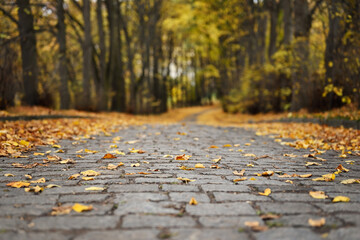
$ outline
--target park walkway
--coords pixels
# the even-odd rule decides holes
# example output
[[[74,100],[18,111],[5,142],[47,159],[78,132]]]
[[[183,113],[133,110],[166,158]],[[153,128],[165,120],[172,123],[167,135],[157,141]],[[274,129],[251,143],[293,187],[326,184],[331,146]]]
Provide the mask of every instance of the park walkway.
[[[37,152],[45,155],[29,153],[29,158],[0,158],[1,177],[0,196],[0,239],[75,239],[222,239],[226,240],[237,239],[290,239],[346,239],[360,239],[360,184],[340,184],[341,180],[359,178],[360,168],[359,157],[351,156],[352,164],[348,164],[338,157],[339,153],[328,151],[320,156],[327,161],[302,157],[310,151],[292,148],[280,144],[270,137],[258,136],[253,132],[240,128],[197,125],[189,118],[189,122],[170,125],[152,125],[130,126],[111,135],[61,141],[57,149],[50,146],[38,147]],[[27,180],[24,175],[32,175],[32,186],[45,187],[41,193],[25,192],[23,188],[13,188],[6,185],[10,182]],[[351,171],[337,174],[335,181],[313,181],[311,180],[335,171],[340,164]],[[333,203],[332,199],[338,195],[350,197],[350,202]],[[325,199],[312,198],[309,191],[324,191]],[[75,203],[81,204],[79,212],[71,209]],[[105,154],[110,152],[118,158],[105,158]],[[82,205],[91,206],[89,211],[82,211]],[[309,225],[309,219],[313,220],[318,227]],[[315,162],[322,165],[312,164],[305,166],[306,162]],[[271,194],[266,195],[266,188],[271,189]],[[29,191],[42,191],[34,188]]]

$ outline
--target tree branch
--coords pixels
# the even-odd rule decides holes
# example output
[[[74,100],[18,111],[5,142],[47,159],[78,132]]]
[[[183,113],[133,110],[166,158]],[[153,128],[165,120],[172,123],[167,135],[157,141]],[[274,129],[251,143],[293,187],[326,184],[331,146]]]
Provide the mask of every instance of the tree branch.
[[[317,0],[315,3],[314,7],[310,10],[309,16],[312,18],[313,15],[322,2],[324,0]]]
[[[18,26],[19,24],[18,22],[11,14],[1,7],[0,6],[0,11],[6,16],[13,22]]]

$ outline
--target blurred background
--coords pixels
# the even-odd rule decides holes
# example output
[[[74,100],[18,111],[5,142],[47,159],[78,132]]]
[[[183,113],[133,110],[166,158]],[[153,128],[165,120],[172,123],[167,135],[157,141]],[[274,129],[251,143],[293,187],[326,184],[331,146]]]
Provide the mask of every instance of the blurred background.
[[[346,105],[359,110],[360,93],[360,1],[353,0],[131,0],[0,0],[0,110],[15,106],[43,106],[55,109],[73,109],[93,111],[113,111],[140,114],[162,113],[171,108],[219,103],[225,112],[243,112],[250,113],[296,111],[303,109],[311,112],[328,110]]]

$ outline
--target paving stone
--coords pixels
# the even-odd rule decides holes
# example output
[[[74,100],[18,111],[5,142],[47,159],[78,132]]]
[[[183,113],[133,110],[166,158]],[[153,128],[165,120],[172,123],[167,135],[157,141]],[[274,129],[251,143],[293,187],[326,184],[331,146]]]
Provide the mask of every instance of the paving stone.
[[[9,197],[0,197],[0,204],[3,205],[23,204],[29,204],[27,205],[34,204],[55,204],[56,201],[58,197],[56,196],[43,197],[40,193],[40,195],[35,195],[31,193],[29,193],[25,196]]]
[[[206,203],[210,202],[210,200],[208,196],[206,194],[202,193],[183,192],[182,192],[173,192],[169,194],[171,200],[175,202],[189,202],[192,197],[193,197],[200,203]]]
[[[348,228],[342,228],[334,230],[331,231],[327,239],[332,240],[337,240],[341,239],[346,240],[358,240],[360,235],[360,229],[355,227],[350,227]]]
[[[189,185],[185,185],[169,184],[164,184],[162,185],[162,189],[163,191],[174,192],[195,192],[199,191],[199,190],[198,186]]]
[[[52,205],[21,205],[16,207],[12,205],[3,205],[5,206],[0,206],[0,215],[3,216],[16,216],[21,215],[34,216],[38,216],[43,215],[50,212],[52,208]]]
[[[131,202],[121,203],[117,205],[117,208],[114,213],[117,215],[123,215],[131,213],[137,213],[156,214],[175,214],[179,213],[179,211],[171,208],[164,208],[162,204],[154,202],[144,201],[138,202],[140,201],[133,201]]]
[[[64,195],[60,196],[59,202],[65,203],[68,202],[85,202],[83,203],[90,202],[99,202],[103,201],[111,195],[107,194],[78,194],[76,195]]]
[[[237,217],[231,216],[222,216],[210,217],[206,216],[204,217],[200,217],[199,219],[200,225],[201,223],[204,227],[219,228],[234,228],[245,227],[244,223],[248,221],[251,222],[256,221],[260,223],[262,225],[264,225],[263,221],[260,217],[256,216],[235,216]]]
[[[353,224],[359,226],[360,226],[360,214],[352,213],[353,214],[349,213],[340,213],[335,215],[337,216],[335,217],[342,219],[345,223],[349,224]]]
[[[339,227],[343,225],[341,221],[337,220],[336,218],[332,216],[309,214],[299,214],[295,215],[282,216],[278,219],[270,220],[266,221],[271,225],[283,226],[292,227],[309,227],[308,219],[309,220],[310,219],[317,220],[323,218],[327,219],[326,220],[325,226],[331,227],[329,228]]]
[[[156,228],[157,227],[191,227],[196,225],[196,222],[190,217],[176,217],[166,216],[144,215],[128,215],[123,218],[123,222],[122,226],[126,228],[131,228],[152,227]]]
[[[51,217],[43,217],[37,218],[32,221],[35,225],[31,229],[38,230],[67,230],[88,229],[105,229],[114,228],[118,225],[119,217],[113,216],[53,216]]]
[[[118,240],[129,239],[144,240],[148,240],[157,239],[157,235],[159,231],[154,229],[150,229],[152,230],[122,230],[110,231],[106,230],[102,231],[94,231],[88,232],[77,237],[73,240],[92,240],[107,239]]]
[[[263,202],[265,203],[258,204],[262,212],[269,213],[292,214],[301,213],[315,213],[320,211],[311,205],[306,203],[290,202],[276,202],[272,203],[268,202]]]
[[[24,221],[17,218],[0,218],[0,229],[1,231],[12,230],[24,229],[27,228],[27,222]]]
[[[187,205],[186,208],[186,212],[187,212],[192,215],[205,216],[210,215],[208,216],[215,215],[230,215],[228,216],[235,215],[254,215],[256,214],[254,209],[247,203],[202,203],[204,204],[192,205]]]
[[[107,192],[158,192],[159,190],[159,189],[158,185],[154,184],[125,184],[123,185],[113,185],[108,188]]]
[[[170,239],[173,240],[194,239],[218,240],[224,240],[222,239],[231,240],[240,240],[238,239],[244,240],[251,239],[245,233],[241,233],[236,229],[209,229],[203,228],[205,229],[189,228],[183,229],[179,228],[181,229],[171,229],[167,232],[169,232],[171,237]]]
[[[259,233],[255,234],[256,239],[259,240],[279,239],[284,240],[322,240],[321,236],[317,235],[310,230],[311,229],[303,228],[286,228],[280,227],[282,228],[275,228]]]
[[[339,202],[339,203],[321,204],[315,204],[319,207],[324,211],[328,213],[341,212],[341,213],[346,212],[355,213],[353,212],[360,213],[360,203],[356,203],[348,202],[347,203]]]
[[[145,201],[152,200],[150,201],[155,201],[168,200],[168,197],[166,193],[122,193],[116,195],[116,199],[113,201],[116,203],[128,202],[137,201],[141,201],[139,202]]]
[[[0,239],[13,240],[69,240],[73,238],[73,234],[53,233],[49,232],[43,233],[23,232],[15,232],[17,233],[11,232],[2,232],[4,233],[0,233]]]
[[[220,192],[218,191],[231,192],[250,192],[250,188],[248,186],[244,185],[226,184],[204,184],[206,185],[201,185],[201,188],[205,191],[215,191]]]
[[[258,195],[257,195],[246,193],[233,193],[217,192],[213,192],[215,199],[217,202],[221,202],[225,201],[229,202],[240,201],[269,201],[272,200],[267,197]]]

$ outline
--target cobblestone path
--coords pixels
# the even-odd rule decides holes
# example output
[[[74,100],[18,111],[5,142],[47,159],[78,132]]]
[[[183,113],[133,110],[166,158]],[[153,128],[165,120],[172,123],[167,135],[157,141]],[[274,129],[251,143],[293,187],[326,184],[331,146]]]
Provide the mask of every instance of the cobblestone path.
[[[186,124],[143,126],[131,126],[109,136],[96,136],[92,139],[80,140],[64,140],[59,143],[64,153],[54,153],[55,149],[49,146],[39,147],[36,152],[52,151],[49,155],[56,155],[64,160],[69,158],[75,160],[76,164],[56,164],[52,161],[46,166],[37,166],[33,168],[15,168],[12,163],[30,164],[36,162],[42,163],[46,156],[35,156],[29,153],[29,158],[0,158],[1,180],[0,191],[0,239],[76,239],[233,239],[308,239],[360,239],[360,184],[343,185],[339,181],[350,178],[359,178],[360,170],[359,157],[353,157],[346,160],[354,160],[355,164],[344,164],[344,160],[338,157],[339,153],[328,151],[322,155],[328,161],[309,160],[323,164],[319,166],[304,166],[307,160],[301,155],[309,154],[309,150],[298,150],[275,142],[273,138],[256,135],[252,132],[239,128],[202,126],[191,123]],[[32,175],[33,180],[45,177],[46,182],[32,185],[46,186],[54,183],[62,187],[46,188],[40,193],[25,192],[23,188],[11,188],[5,185],[12,181],[25,180],[24,174]],[[93,210],[79,213],[72,211],[68,214],[57,216],[51,216],[52,208],[59,206],[71,206],[76,203],[93,206]],[[340,173],[333,182],[311,181],[316,177],[333,172],[341,162],[350,172]],[[90,181],[85,181],[80,177],[69,181],[68,177],[86,170],[95,170],[101,174]],[[115,159],[101,159],[106,153],[115,150],[122,151],[126,155],[120,155]],[[310,218],[316,220],[323,218],[327,219],[323,227],[311,227],[308,222]],[[321,191],[325,192],[327,199],[314,199],[309,195],[309,191]],[[333,203],[332,198],[339,195],[351,197],[351,202]],[[313,174],[312,178],[301,178],[297,177],[283,178],[279,176],[286,174]],[[239,172],[243,169],[247,180],[234,183],[233,179],[242,178],[233,174],[235,170]],[[125,164],[114,170],[105,169],[109,163],[116,164],[120,162]],[[253,175],[266,171],[275,171],[274,175],[265,177]],[[187,160],[174,160],[175,156],[184,154],[192,156]],[[199,163],[205,167],[192,170],[181,170],[181,166],[192,168]],[[273,192],[268,196],[260,195],[267,187]],[[97,153],[78,153],[83,149],[97,150]],[[88,187],[99,187],[104,189],[97,191],[87,191]],[[220,156],[222,159],[217,164],[219,168],[210,168]],[[189,205],[190,198],[195,198],[198,205]],[[129,149],[146,151],[144,153],[131,153]],[[185,184],[179,177],[194,180]],[[119,135],[121,139],[117,144],[112,141]],[[284,154],[294,154],[300,157],[285,157]],[[5,173],[11,173],[15,177],[5,177]],[[260,226],[254,226],[254,222],[258,222]],[[213,145],[219,148],[208,148]]]

